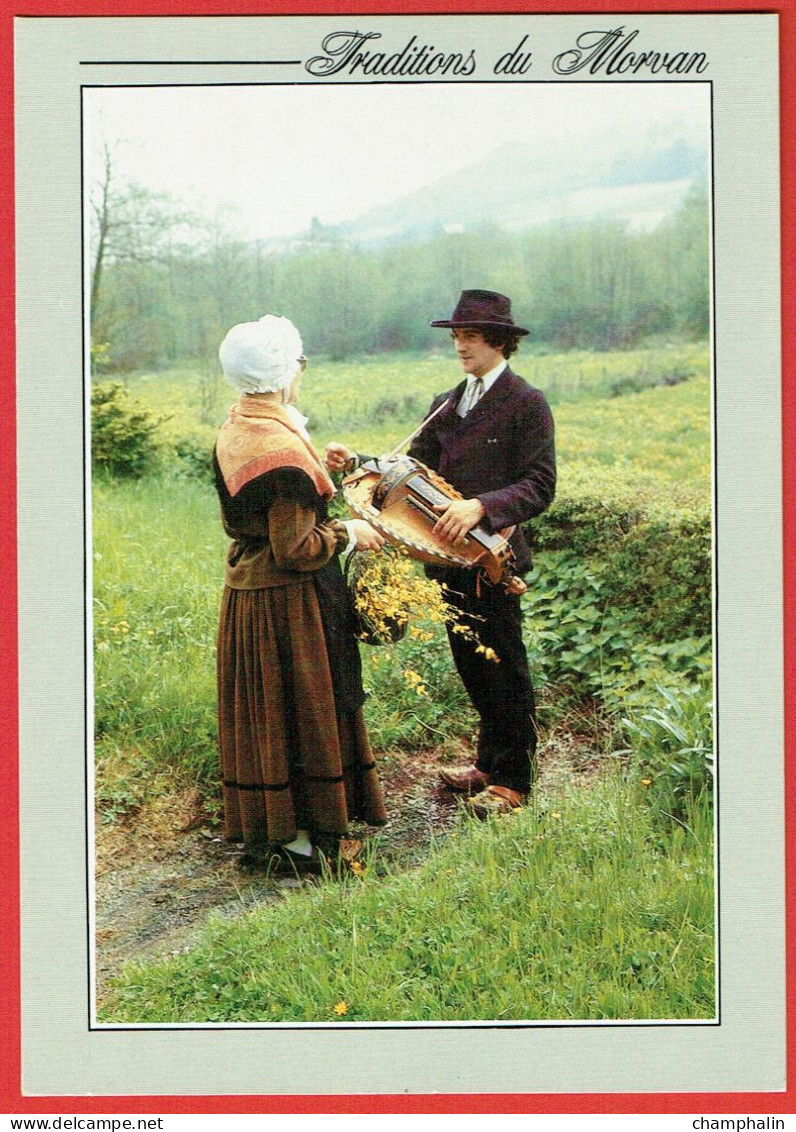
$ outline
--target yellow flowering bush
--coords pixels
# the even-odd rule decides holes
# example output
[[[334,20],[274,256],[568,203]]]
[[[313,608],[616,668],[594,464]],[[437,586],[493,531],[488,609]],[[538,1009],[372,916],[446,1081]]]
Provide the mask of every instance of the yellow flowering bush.
[[[347,567],[348,577],[352,587],[354,606],[363,639],[368,643],[389,643],[402,639],[410,623],[429,620],[444,624],[449,620],[448,609],[440,585],[418,573],[411,559],[400,551],[387,547],[379,553],[351,554]]]
[[[360,639],[372,644],[394,643],[408,634],[414,639],[427,642],[433,638],[426,625],[432,624],[451,629],[476,643],[476,652],[483,654],[485,659],[497,662],[499,658],[494,650],[482,644],[470,626],[461,621],[459,611],[446,600],[444,589],[440,584],[420,573],[414,561],[402,550],[388,546],[378,553],[352,554],[347,565],[347,574],[352,591],[354,608],[360,627]],[[403,676],[419,696],[426,694],[423,678],[412,669],[406,669]]]

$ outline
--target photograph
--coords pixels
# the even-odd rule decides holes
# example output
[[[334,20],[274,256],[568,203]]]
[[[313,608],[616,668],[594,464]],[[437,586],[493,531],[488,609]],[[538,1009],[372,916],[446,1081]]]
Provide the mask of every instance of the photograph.
[[[90,339],[96,1018],[102,1023],[588,1022],[716,1019],[710,293],[710,100],[705,82],[558,86],[424,82],[410,84],[104,87],[83,90]]]

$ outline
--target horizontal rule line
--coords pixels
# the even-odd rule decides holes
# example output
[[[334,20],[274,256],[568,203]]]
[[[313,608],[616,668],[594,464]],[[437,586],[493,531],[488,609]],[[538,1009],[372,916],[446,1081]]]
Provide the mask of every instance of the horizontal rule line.
[[[298,66],[302,64],[302,60],[234,60],[220,61],[216,60],[200,61],[158,60],[92,60],[88,61],[81,61],[80,65],[91,65],[104,66],[108,65],[121,66],[244,66]]]

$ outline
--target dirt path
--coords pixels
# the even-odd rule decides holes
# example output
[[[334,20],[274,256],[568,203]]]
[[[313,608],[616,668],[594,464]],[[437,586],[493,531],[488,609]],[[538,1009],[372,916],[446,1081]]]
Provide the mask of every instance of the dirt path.
[[[98,818],[96,844],[96,956],[97,996],[100,1002],[108,982],[129,959],[164,957],[188,948],[212,912],[232,917],[268,900],[278,900],[289,890],[301,887],[302,880],[240,870],[237,861],[240,850],[222,840],[217,822],[204,809],[198,790],[160,799],[155,807],[120,821],[103,825]],[[409,868],[424,858],[432,838],[437,839],[457,820],[458,804],[455,796],[437,785],[437,771],[442,762],[433,750],[388,755],[380,759],[380,772],[391,817],[386,827],[378,832],[379,855],[394,867]],[[540,791],[552,788],[558,780],[588,769],[589,752],[571,738],[548,741],[540,755]],[[473,758],[466,748],[445,754],[445,763],[469,762]]]

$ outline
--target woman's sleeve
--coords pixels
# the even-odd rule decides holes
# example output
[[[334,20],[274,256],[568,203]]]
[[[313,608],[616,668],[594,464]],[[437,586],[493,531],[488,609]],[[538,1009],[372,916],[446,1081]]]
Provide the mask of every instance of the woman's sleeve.
[[[327,520],[319,524],[314,510],[298,502],[276,499],[271,504],[269,512],[269,538],[277,566],[283,569],[305,572],[319,569],[348,544],[349,534],[344,524],[336,520]]]

